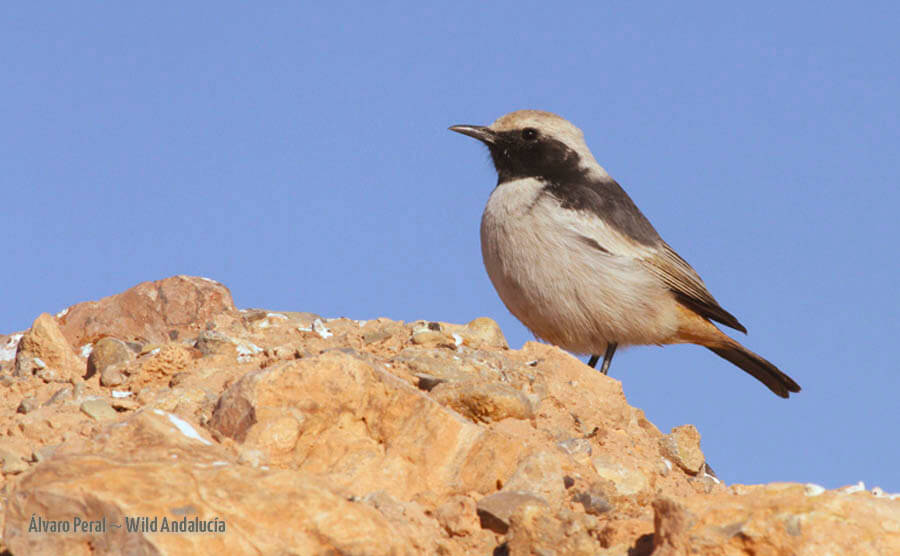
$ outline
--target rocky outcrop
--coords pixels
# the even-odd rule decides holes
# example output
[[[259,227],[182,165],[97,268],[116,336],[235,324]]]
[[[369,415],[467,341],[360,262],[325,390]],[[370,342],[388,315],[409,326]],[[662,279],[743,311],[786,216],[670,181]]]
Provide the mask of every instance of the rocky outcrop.
[[[37,318],[30,329],[23,334],[16,351],[14,376],[23,377],[35,375],[47,382],[66,382],[83,374],[84,363],[79,359],[63,335],[55,318],[45,313]]]
[[[137,286],[120,295],[74,306],[57,317],[42,315],[29,332],[0,338],[0,460],[2,475],[2,545],[14,554],[52,553],[541,554],[900,554],[900,498],[858,487],[828,492],[813,485],[783,484],[726,487],[711,475],[700,448],[700,433],[690,424],[664,434],[626,401],[619,384],[552,346],[535,343],[510,351],[496,323],[481,317],[466,325],[420,321],[325,319],[310,313],[234,309],[227,288],[204,278],[177,277]]]

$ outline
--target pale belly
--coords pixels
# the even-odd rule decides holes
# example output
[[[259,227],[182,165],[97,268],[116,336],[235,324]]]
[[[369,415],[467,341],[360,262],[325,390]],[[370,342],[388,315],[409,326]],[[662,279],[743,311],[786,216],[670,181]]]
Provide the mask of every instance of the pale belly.
[[[557,202],[549,196],[540,196],[540,183],[529,179],[502,185],[495,190],[488,202],[481,224],[482,254],[488,274],[501,299],[510,311],[539,338],[577,353],[602,353],[610,341],[620,345],[661,343],[675,332],[677,321],[675,301],[666,288],[631,257],[606,253],[580,239],[579,230],[573,230],[570,222],[560,222]]]

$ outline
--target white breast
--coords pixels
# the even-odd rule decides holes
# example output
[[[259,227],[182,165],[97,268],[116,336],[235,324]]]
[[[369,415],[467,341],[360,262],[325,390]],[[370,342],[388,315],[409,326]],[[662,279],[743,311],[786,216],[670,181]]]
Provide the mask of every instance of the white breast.
[[[553,197],[542,193],[543,185],[539,180],[528,178],[505,183],[496,188],[488,201],[481,223],[482,254],[487,271],[499,295],[509,310],[538,337],[576,353],[603,353],[609,341],[622,345],[659,343],[674,332],[676,325],[675,302],[666,287],[636,261],[643,247],[627,240],[592,215],[561,208]],[[584,237],[591,238],[611,253],[605,253],[585,242]]]

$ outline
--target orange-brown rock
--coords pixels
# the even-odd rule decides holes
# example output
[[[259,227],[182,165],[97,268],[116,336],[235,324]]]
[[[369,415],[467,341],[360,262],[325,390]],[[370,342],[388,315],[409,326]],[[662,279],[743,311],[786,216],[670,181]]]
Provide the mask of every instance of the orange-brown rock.
[[[176,276],[167,279],[142,283],[122,293],[96,301],[81,303],[66,310],[59,319],[62,331],[70,344],[77,347],[94,342],[105,336],[113,336],[121,340],[145,343],[163,343],[194,335],[214,324],[221,327],[227,320],[237,318],[230,291],[220,283],[204,278],[184,276]]]
[[[662,496],[653,503],[655,513],[654,556],[677,556],[701,553],[709,556],[742,555],[793,554],[810,556],[828,554],[877,555],[897,554],[900,547],[900,500],[865,492],[824,491],[799,484],[774,484],[751,487],[735,487],[729,491],[677,500]]]
[[[84,363],[75,353],[61,331],[55,318],[49,314],[43,313],[34,322],[31,329],[25,332],[18,344],[15,362],[15,375],[21,377],[37,375],[49,382],[64,382],[79,377],[84,374]]]
[[[486,317],[480,317],[473,320],[457,331],[466,344],[474,348],[491,348],[489,347],[504,349],[509,347],[502,331],[494,320]]]
[[[178,277],[140,285],[120,295],[70,308],[53,335],[56,318],[42,315],[30,336],[54,338],[49,344],[75,358],[79,371],[64,384],[33,373],[0,376],[0,549],[13,553],[304,554],[608,554],[900,554],[900,499],[880,492],[829,491],[809,485],[724,486],[707,473],[698,431],[688,424],[664,435],[624,398],[620,384],[552,346],[530,342],[520,350],[509,350],[495,322],[479,318],[466,325],[426,321],[327,319],[311,313],[234,309],[225,286],[200,278]],[[31,530],[33,515],[48,523],[79,521],[80,530],[65,535]],[[71,349],[100,339],[92,375],[81,381],[86,365]],[[127,518],[155,519],[157,531],[112,528]],[[158,531],[163,518],[180,526],[214,528],[212,533]],[[0,347],[7,370],[20,336],[11,334]],[[105,532],[85,530],[92,522],[107,523]],[[18,351],[38,353],[29,342]]]
[[[441,405],[414,387],[357,353],[333,350],[316,357],[278,364],[248,374],[225,393],[214,411],[210,424],[212,429],[242,442],[244,449],[258,449],[268,463],[311,472],[328,479],[329,483],[351,495],[363,496],[376,486],[396,497],[409,499],[425,491],[445,495],[474,491],[488,492],[510,472],[521,446],[514,439],[480,427]]]
[[[86,379],[97,373],[101,375],[111,366],[124,364],[131,360],[133,355],[124,342],[114,337],[106,337],[97,341],[87,359],[87,370]]]
[[[685,471],[691,474],[698,474],[705,464],[705,459],[700,447],[700,434],[693,425],[684,425],[675,428],[661,440],[660,445],[663,455],[676,464]]]
[[[315,554],[331,551],[350,554],[415,553],[415,539],[399,536],[382,513],[368,504],[350,501],[334,493],[321,479],[300,472],[251,469],[230,462],[226,454],[198,435],[197,439],[183,438],[184,432],[173,426],[166,432],[168,415],[147,415],[143,419],[126,421],[116,433],[128,441],[113,451],[101,441],[84,447],[84,453],[56,455],[22,480],[7,508],[4,541],[14,554],[150,553],[157,554],[271,554],[276,553]],[[66,535],[35,531],[32,516],[40,516],[45,523],[65,523],[69,530]],[[143,521],[147,531],[129,531],[129,526],[136,527]],[[171,443],[160,436],[173,436]]]

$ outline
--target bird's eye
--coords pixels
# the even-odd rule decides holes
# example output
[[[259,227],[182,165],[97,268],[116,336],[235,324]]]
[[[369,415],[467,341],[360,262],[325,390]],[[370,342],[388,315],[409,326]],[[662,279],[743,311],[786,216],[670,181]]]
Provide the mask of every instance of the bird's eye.
[[[522,132],[522,137],[526,140],[531,141],[536,139],[538,134],[537,130],[533,128],[525,128]]]

